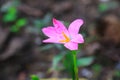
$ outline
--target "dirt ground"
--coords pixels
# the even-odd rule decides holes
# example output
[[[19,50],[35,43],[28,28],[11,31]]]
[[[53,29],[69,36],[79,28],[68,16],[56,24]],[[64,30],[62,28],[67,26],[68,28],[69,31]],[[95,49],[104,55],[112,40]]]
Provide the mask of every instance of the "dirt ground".
[[[120,25],[120,5],[119,7],[120,1],[118,0],[0,0],[0,5],[1,9],[0,14],[0,80],[30,80],[30,75],[35,74],[39,76],[41,78],[50,78],[54,77],[61,78],[70,78],[70,76],[68,75],[66,70],[52,71],[50,71],[52,64],[53,57],[58,54],[61,50],[57,47],[55,46],[51,47],[51,46],[43,48],[48,44],[46,44],[42,43],[42,40],[46,38],[42,33],[41,30],[41,26],[38,25],[42,25],[42,27],[47,26],[52,24],[52,18],[55,18],[62,21],[66,21],[66,25],[67,25],[72,21],[76,19],[80,18],[84,20],[84,24],[81,28],[81,30],[84,35],[86,41],[82,50],[83,53],[82,56],[79,53],[78,57],[90,56],[94,56],[95,58],[92,64],[88,66],[84,67],[79,67],[79,76],[82,77],[86,78],[90,80],[120,80]],[[16,32],[16,30],[13,31],[11,27],[13,27],[17,25],[17,21],[20,19],[24,20],[22,19],[27,20],[27,23]],[[14,17],[10,18],[5,18],[6,14],[14,14]],[[13,9],[9,8],[11,4],[15,7]],[[48,16],[45,18],[46,14]]]

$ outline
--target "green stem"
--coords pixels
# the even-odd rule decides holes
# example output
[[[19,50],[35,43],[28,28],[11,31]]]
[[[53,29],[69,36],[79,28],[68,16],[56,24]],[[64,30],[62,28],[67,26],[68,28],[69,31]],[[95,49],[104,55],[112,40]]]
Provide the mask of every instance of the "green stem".
[[[73,80],[79,80],[78,73],[77,60],[77,52],[76,51],[72,51],[73,58],[73,62],[74,72],[74,76]]]

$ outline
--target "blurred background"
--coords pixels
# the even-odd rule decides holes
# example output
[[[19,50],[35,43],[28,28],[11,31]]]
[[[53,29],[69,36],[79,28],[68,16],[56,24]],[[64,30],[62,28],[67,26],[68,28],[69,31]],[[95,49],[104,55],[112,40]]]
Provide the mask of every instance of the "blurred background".
[[[42,43],[42,40],[47,38],[41,31],[42,28],[52,24],[52,18],[56,18],[56,19],[60,20],[67,26],[74,20],[80,18],[84,20],[84,25],[81,27],[80,32],[85,38],[85,44],[80,44],[77,56],[77,64],[79,68],[79,77],[88,79],[89,80],[120,80],[120,0],[0,0],[0,80],[30,80],[30,75],[36,75],[40,78],[71,78],[72,70],[72,57],[69,51],[60,44],[48,44]]]

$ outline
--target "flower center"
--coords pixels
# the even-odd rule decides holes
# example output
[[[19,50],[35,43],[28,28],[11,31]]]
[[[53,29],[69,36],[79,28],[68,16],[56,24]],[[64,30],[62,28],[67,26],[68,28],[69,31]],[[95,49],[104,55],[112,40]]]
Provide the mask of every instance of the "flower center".
[[[65,42],[65,43],[70,41],[70,39],[63,31],[62,34],[63,35],[65,39],[58,41],[61,42]]]

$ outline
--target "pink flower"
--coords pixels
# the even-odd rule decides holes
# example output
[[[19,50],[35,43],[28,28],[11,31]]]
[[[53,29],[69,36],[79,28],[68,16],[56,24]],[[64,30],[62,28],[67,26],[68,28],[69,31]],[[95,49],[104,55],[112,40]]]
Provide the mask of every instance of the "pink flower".
[[[42,41],[45,43],[59,43],[64,44],[65,47],[71,50],[77,50],[78,48],[78,43],[84,43],[84,40],[82,35],[80,34],[79,33],[79,29],[83,23],[83,20],[81,19],[77,19],[70,24],[68,30],[66,28],[62,23],[61,21],[57,20],[54,18],[53,19],[53,23],[54,27],[52,26],[48,26],[47,28],[43,28],[42,30],[44,34],[48,36],[49,38],[45,40]]]

